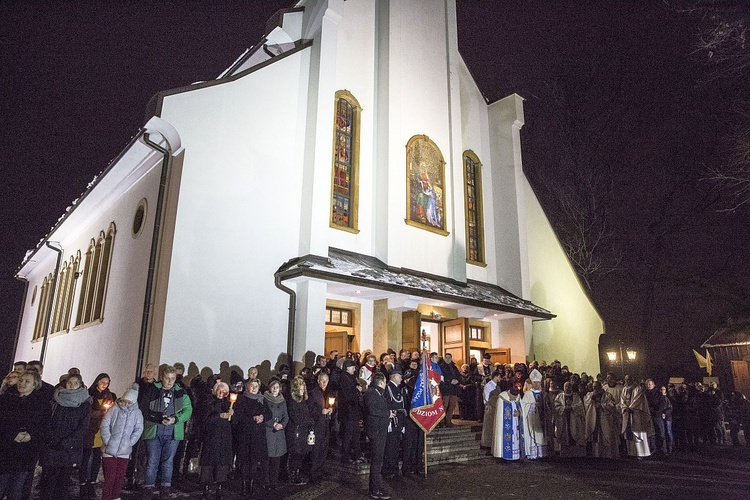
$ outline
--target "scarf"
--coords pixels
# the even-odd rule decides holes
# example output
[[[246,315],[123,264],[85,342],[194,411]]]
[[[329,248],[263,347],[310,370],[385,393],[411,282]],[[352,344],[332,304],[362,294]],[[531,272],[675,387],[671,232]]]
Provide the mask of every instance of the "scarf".
[[[83,385],[77,389],[66,389],[62,387],[57,388],[54,393],[54,399],[60,406],[67,407],[77,407],[91,399],[86,387]]]
[[[255,400],[262,403],[264,398],[263,394],[257,393],[253,394],[248,391],[246,391],[243,393],[245,397]]]
[[[271,391],[266,391],[263,396],[263,397],[271,403],[275,404],[279,404],[285,401],[284,397],[280,392],[279,395],[274,397],[270,392]]]

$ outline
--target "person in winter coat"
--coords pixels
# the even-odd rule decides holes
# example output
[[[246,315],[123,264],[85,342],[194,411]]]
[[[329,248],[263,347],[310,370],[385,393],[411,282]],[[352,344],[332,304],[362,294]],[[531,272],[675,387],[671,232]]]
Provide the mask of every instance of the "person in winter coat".
[[[112,407],[117,399],[116,395],[109,390],[110,378],[106,373],[100,373],[88,391],[92,399],[91,414],[88,427],[85,433],[81,465],[79,471],[79,479],[83,496],[94,497],[94,485],[97,480],[102,461],[102,454],[101,449],[102,443],[100,431],[101,423],[108,409]]]
[[[80,374],[68,375],[64,387],[56,388],[53,397],[52,413],[46,431],[45,448],[42,454],[42,480],[41,500],[48,500],[53,499],[60,500],[67,500],[70,480],[74,467],[81,463],[84,435],[88,427],[91,409],[91,398],[86,387],[83,383]]]
[[[222,381],[214,386],[211,399],[204,405],[200,416],[203,446],[200,457],[200,482],[203,487],[204,500],[209,497],[211,483],[216,484],[216,498],[220,499],[222,495],[223,484],[227,481],[233,460],[231,418],[234,413],[234,409],[230,409],[229,392],[229,386]]]
[[[356,365],[353,360],[345,360],[342,366],[343,370],[338,382],[338,407],[342,438],[341,449],[341,460],[345,463],[353,464],[363,460],[361,455],[359,422],[362,418],[362,390],[358,383],[355,375]]]
[[[268,467],[268,487],[272,490],[278,486],[279,472],[281,459],[287,452],[286,440],[284,430],[289,421],[289,417],[286,400],[281,393],[281,385],[279,379],[273,378],[268,382],[268,389],[264,394],[265,403],[271,412],[271,418],[266,421],[266,438],[269,464]]]
[[[144,484],[144,488],[148,492],[154,492],[157,475],[159,471],[162,490],[162,494],[170,494],[173,468],[173,461],[179,443],[184,437],[184,426],[192,414],[192,405],[189,397],[183,389],[175,384],[177,372],[173,366],[168,366],[163,369],[159,382],[142,386],[139,395],[139,405],[144,417],[144,430],[142,439],[146,447],[148,458]]]
[[[317,375],[317,384],[309,394],[309,398],[311,409],[311,416],[314,422],[315,443],[312,451],[310,473],[310,482],[316,482],[322,479],[324,465],[327,457],[330,438],[330,432],[331,418],[334,410],[333,405],[335,402],[335,394],[329,385],[329,378],[328,374],[322,372]]]
[[[16,386],[22,372],[15,370],[13,370],[5,376],[0,387],[0,396],[5,394],[6,392],[10,391],[12,392],[16,390]]]
[[[289,416],[289,422],[286,428],[287,448],[289,454],[288,459],[288,468],[291,485],[303,485],[308,483],[301,476],[300,470],[303,461],[314,445],[314,432],[312,428],[313,422],[310,412],[310,404],[306,385],[304,379],[300,376],[295,376],[291,384],[291,398],[287,405]],[[311,439],[312,443],[308,444]]]
[[[41,378],[37,372],[28,372],[20,376],[14,390],[0,396],[0,499],[7,495],[8,500],[20,500],[27,498],[24,490],[27,479],[32,477],[39,454],[43,444],[43,432],[50,414],[50,407],[44,395],[38,390],[41,385]]]
[[[266,406],[264,396],[259,392],[261,385],[260,381],[257,377],[248,379],[245,392],[239,396],[235,406],[235,414],[232,420],[233,430],[238,442],[237,460],[242,476],[243,495],[253,496],[255,488],[262,485],[267,481],[268,467],[268,449],[266,441],[266,424],[272,417],[271,410]]]
[[[102,500],[111,500],[119,498],[123,487],[126,472],[133,446],[137,443],[143,430],[143,416],[137,404],[138,396],[138,383],[131,387],[122,398],[116,400],[115,404],[103,415],[100,427],[100,434],[102,443],[101,452],[103,456],[104,483],[102,490]]]

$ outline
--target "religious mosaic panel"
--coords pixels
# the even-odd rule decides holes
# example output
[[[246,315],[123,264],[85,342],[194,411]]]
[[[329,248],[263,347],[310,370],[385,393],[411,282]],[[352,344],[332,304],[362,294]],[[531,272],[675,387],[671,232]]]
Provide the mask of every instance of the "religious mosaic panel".
[[[441,234],[447,235],[445,216],[445,163],[442,155],[436,144],[425,135],[418,135],[412,137],[407,144],[407,214],[406,223],[410,225]]]
[[[360,109],[356,100],[348,91],[339,91],[336,95],[336,102],[334,121],[333,169],[332,178],[331,221],[331,226],[356,232],[357,224],[357,169],[359,114]]]

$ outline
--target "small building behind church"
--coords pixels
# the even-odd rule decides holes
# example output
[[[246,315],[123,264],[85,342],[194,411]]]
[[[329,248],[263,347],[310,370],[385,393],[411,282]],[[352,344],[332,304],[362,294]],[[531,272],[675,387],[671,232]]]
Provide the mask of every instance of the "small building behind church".
[[[274,370],[291,359],[298,365],[328,351],[426,349],[451,354],[459,365],[489,352],[499,362],[560,359],[575,371],[598,372],[597,341],[605,326],[582,288],[522,170],[521,131],[524,124],[523,100],[518,94],[487,104],[458,51],[455,0],[394,2],[362,0],[304,0],[274,16],[265,37],[214,80],[160,92],[146,105],[150,119],[23,261],[17,275],[29,282],[15,352],[16,359],[44,359],[48,380],[76,365],[88,381],[104,370],[122,387],[148,363],[192,363],[191,370],[259,366]]]

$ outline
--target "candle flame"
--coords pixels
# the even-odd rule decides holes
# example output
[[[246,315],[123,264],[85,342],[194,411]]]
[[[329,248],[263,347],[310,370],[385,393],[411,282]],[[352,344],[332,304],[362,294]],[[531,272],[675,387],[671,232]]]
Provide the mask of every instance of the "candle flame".
[[[229,398],[232,403],[236,402],[237,398],[237,393],[231,393],[229,397]]]

